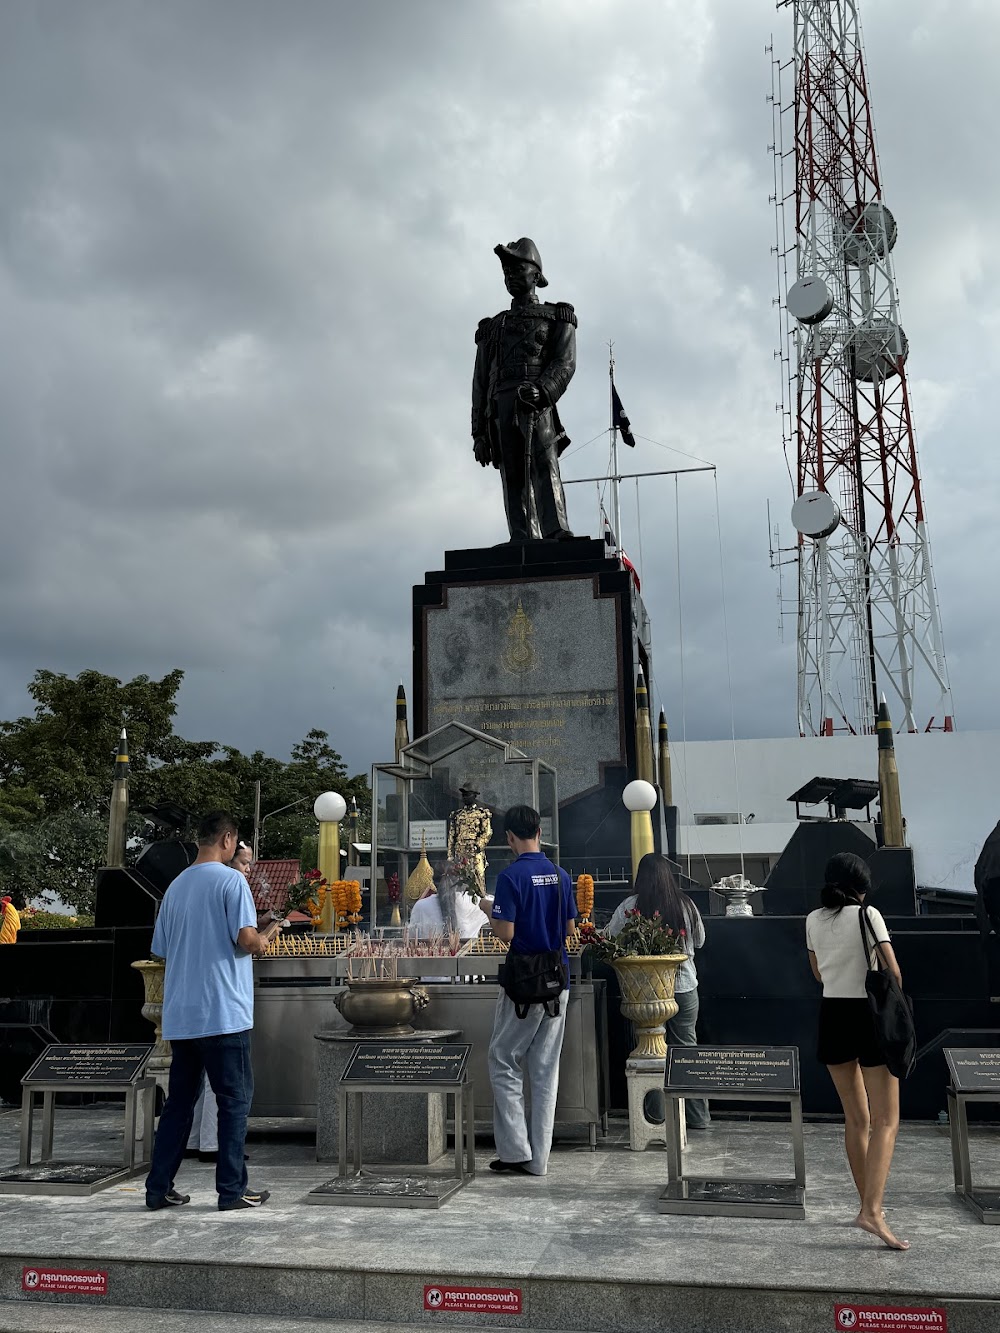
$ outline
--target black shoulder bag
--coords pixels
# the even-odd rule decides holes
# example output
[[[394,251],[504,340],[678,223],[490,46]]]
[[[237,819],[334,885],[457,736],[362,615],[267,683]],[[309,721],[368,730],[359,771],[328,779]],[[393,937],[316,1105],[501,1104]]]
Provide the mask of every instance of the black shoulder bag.
[[[884,963],[866,907],[860,906],[859,919],[865,956],[869,966],[865,983],[868,1001],[873,1017],[877,1040],[887,1067],[893,1075],[900,1079],[907,1078],[915,1066],[916,1036],[910,1005],[899,984]],[[869,935],[876,965],[871,967],[872,956],[869,951]]]
[[[568,973],[560,948],[539,953],[515,953],[509,950],[505,960],[498,970],[498,981],[514,1005],[518,1019],[526,1018],[532,1004],[543,1004],[547,1017],[554,1018],[559,1015],[559,1001],[561,994],[569,985]],[[563,919],[561,884],[557,884],[554,900],[559,923],[559,939],[565,935],[565,923]]]

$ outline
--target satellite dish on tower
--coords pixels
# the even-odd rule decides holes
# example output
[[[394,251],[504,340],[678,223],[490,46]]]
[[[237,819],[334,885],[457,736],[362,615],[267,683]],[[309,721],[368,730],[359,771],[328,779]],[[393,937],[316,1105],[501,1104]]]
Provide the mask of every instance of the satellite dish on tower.
[[[833,297],[825,282],[819,276],[808,276],[798,280],[788,290],[786,298],[786,309],[798,322],[808,325],[819,323],[831,313],[834,303]]]
[[[874,320],[857,326],[846,340],[846,350],[848,361],[858,380],[869,382],[886,379],[898,374],[900,357],[905,363],[908,353],[908,341],[902,327],[890,320]]]
[[[855,214],[844,219],[843,225],[844,229],[843,246],[845,259],[850,266],[859,267],[869,264],[873,259],[883,259],[894,247],[897,237],[897,224],[890,210],[881,201],[866,204]]]
[[[841,512],[839,507],[828,493],[821,491],[809,491],[799,496],[792,506],[791,517],[794,526],[799,533],[814,540],[818,540],[830,536],[841,523]]]

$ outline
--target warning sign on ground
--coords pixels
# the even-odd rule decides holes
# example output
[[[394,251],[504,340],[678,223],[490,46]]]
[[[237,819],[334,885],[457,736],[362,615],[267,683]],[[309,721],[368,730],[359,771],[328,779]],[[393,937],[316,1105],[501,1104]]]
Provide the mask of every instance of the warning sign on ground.
[[[25,1267],[22,1271],[22,1291],[37,1293],[50,1293],[87,1294],[97,1296],[106,1296],[108,1275],[106,1271],[92,1270],[60,1270],[45,1268]]]
[[[834,1308],[834,1327],[837,1333],[908,1333],[913,1330],[927,1329],[939,1333],[947,1333],[947,1313],[944,1309],[935,1307],[915,1307],[899,1308],[860,1304],[836,1304]]]
[[[522,1313],[522,1293],[520,1288],[505,1288],[461,1286],[429,1285],[424,1287],[424,1311],[440,1312],[484,1313],[498,1315],[518,1315]]]

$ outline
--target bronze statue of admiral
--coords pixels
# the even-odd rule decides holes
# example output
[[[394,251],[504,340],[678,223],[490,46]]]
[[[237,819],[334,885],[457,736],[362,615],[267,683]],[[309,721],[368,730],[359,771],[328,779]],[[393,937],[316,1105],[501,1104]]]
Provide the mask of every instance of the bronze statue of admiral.
[[[538,249],[528,237],[494,248],[503,267],[505,285],[512,298],[510,309],[480,321],[476,335],[477,350],[472,393],[472,431],[475,458],[484,467],[491,464],[501,472],[505,507],[511,541],[571,538],[558,459],[570,442],[562,426],[556,405],[576,371],[576,317],[571,304],[539,302],[534,289],[547,286]]]

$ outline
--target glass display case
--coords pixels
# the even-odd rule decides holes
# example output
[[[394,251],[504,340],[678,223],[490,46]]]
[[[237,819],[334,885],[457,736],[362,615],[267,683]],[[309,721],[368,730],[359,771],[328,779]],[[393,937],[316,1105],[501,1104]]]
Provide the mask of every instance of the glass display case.
[[[370,896],[370,925],[387,924],[393,907],[387,900],[386,879],[394,873],[399,876],[401,914],[409,913],[404,887],[423,850],[435,871],[447,861],[449,816],[463,808],[462,788],[477,791],[476,804],[489,812],[492,829],[486,848],[486,886],[489,893],[498,874],[512,859],[503,830],[504,813],[515,804],[527,804],[540,812],[543,850],[554,861],[558,861],[558,811],[556,771],[552,766],[493,736],[452,721],[401,748],[398,761],[372,765],[372,892]]]

